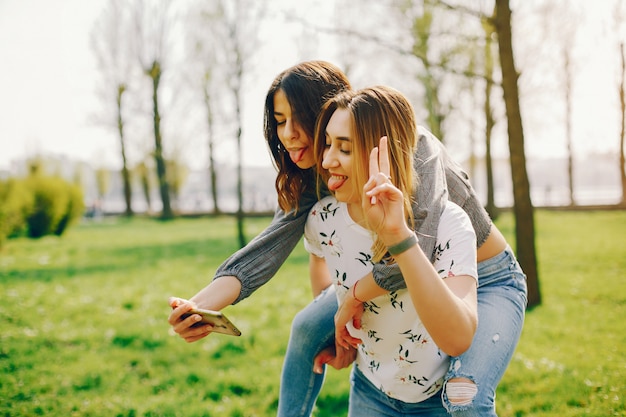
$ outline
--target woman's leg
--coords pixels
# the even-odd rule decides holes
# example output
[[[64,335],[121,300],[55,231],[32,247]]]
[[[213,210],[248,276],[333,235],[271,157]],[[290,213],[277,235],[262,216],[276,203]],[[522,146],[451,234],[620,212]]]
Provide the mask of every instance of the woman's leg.
[[[463,355],[451,359],[451,363],[444,387],[442,397],[446,408],[454,417],[487,416],[496,416],[495,407],[495,395],[496,389],[512,357],[520,336],[523,324],[527,297],[525,276],[511,251],[508,249],[499,255],[478,265],[479,280],[478,297],[478,327],[471,346]]]
[[[313,361],[316,354],[323,349],[334,344],[334,316],[338,307],[334,287],[331,286],[325,290],[313,301],[296,315],[292,323],[291,331],[282,371],[278,408],[278,417],[310,416],[316,400],[324,381],[324,374],[314,374],[313,369]]]

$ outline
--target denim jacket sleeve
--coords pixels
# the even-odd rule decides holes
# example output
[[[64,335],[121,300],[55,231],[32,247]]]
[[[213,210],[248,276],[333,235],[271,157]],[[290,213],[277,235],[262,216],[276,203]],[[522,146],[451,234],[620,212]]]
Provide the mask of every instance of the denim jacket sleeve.
[[[439,221],[442,212],[448,200],[445,165],[441,146],[438,139],[425,129],[419,128],[418,143],[414,161],[414,167],[418,183],[413,205],[415,228],[421,249],[433,261],[433,255]],[[390,264],[379,263],[374,266],[373,275],[376,282],[380,287],[390,291],[406,288],[406,284],[396,263]]]
[[[233,254],[217,269],[214,279],[224,276],[235,276],[241,283],[241,292],[233,305],[246,298],[272,278],[296,246],[303,234],[305,222],[310,209],[317,200],[315,192],[311,190],[303,195],[300,202],[298,211],[286,213],[278,208],[270,225],[244,247]]]

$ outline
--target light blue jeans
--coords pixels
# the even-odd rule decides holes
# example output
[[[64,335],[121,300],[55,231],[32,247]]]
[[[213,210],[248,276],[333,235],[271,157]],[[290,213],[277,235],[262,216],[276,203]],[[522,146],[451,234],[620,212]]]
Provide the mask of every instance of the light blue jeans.
[[[511,359],[522,330],[527,300],[526,278],[510,248],[496,256],[478,264],[479,285],[478,290],[478,327],[470,349],[460,356],[452,358],[441,398],[445,407],[454,417],[495,416],[495,391]],[[310,416],[315,402],[323,384],[324,376],[313,373],[313,359],[320,350],[334,343],[334,315],[338,307],[334,291],[329,288],[296,315],[293,322],[281,377],[278,412],[279,417]],[[456,377],[466,377],[477,385],[477,393],[469,404],[460,406],[451,404],[447,395],[448,381]]]
[[[381,391],[368,380],[356,366],[353,366],[351,374],[351,382],[350,399],[348,417],[405,417],[412,416],[445,417],[449,416],[441,401],[441,393],[438,393],[423,401],[416,403],[408,403],[389,397]]]
[[[338,309],[338,305],[334,287],[331,285],[301,311],[297,313],[292,323],[291,331],[282,371],[277,416],[283,417],[310,416],[316,400],[324,381],[324,374],[315,374],[313,370],[314,358],[319,351],[334,344],[335,329],[334,322],[334,316]]]

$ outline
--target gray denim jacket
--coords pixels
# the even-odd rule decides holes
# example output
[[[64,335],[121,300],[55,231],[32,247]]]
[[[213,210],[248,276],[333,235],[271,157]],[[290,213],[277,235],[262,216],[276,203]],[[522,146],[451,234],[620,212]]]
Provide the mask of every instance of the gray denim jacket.
[[[491,226],[491,220],[470,184],[468,176],[457,163],[452,160],[439,140],[428,131],[420,126],[417,150],[414,162],[418,183],[415,199],[417,203],[413,206],[416,230],[422,250],[432,258],[440,216],[448,198],[467,212],[476,232],[478,248],[487,239]],[[286,214],[278,208],[270,225],[243,248],[233,254],[217,270],[214,279],[224,276],[235,276],[240,280],[242,287],[241,292],[235,303],[246,298],[272,278],[301,239],[309,210],[317,200],[316,192],[312,191],[301,196],[299,211]],[[391,291],[407,287],[397,265],[378,264],[374,265],[373,276],[378,285],[387,290]]]

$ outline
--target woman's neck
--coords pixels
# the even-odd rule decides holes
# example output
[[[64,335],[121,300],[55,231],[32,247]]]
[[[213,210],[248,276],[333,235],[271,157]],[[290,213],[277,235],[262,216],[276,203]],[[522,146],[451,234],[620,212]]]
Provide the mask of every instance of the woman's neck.
[[[346,203],[348,211],[349,214],[351,218],[355,223],[360,225],[363,226],[366,224],[365,217],[363,213],[362,207],[360,204],[354,203]]]

